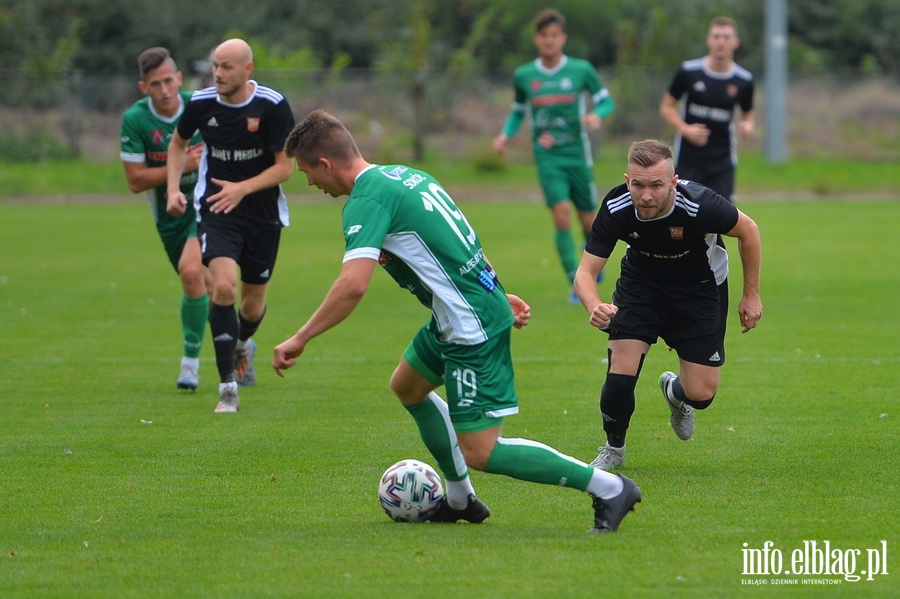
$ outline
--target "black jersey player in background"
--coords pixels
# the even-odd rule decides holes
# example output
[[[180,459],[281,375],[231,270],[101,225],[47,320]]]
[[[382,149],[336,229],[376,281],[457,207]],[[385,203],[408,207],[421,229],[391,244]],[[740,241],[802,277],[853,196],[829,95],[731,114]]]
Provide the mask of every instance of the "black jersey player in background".
[[[747,138],[753,134],[755,123],[753,104],[754,83],[751,73],[734,62],[734,53],[740,44],[735,21],[726,17],[717,17],[712,20],[706,40],[709,52],[705,57],[687,61],[682,64],[661,102],[660,113],[676,131],[676,171],[680,179],[694,181],[712,189],[733,202],[737,160],[736,141],[734,134],[734,113],[736,105],[742,111],[738,129],[742,137]],[[680,112],[677,104],[684,97]]]
[[[609,191],[601,205],[575,277],[575,288],[590,317],[590,324],[608,333],[608,368],[599,401],[607,441],[592,464],[606,470],[624,463],[626,431],[635,408],[635,389],[646,354],[659,337],[678,353],[680,373],[663,372],[658,381],[670,412],[670,422],[678,438],[688,441],[694,433],[694,409],[707,409],[717,393],[725,352],[724,344],[728,303],[728,256],[724,246],[717,242],[720,234],[737,238],[743,273],[743,293],[737,309],[744,333],[756,327],[762,313],[759,285],[761,250],[760,231],[754,221],[719,194],[694,182],[681,182],[675,172],[671,147],[657,140],[645,140],[631,144],[625,183]],[[595,281],[619,240],[628,244],[610,303],[600,299]]]
[[[283,145],[295,123],[288,101],[278,92],[249,79],[254,67],[251,47],[242,39],[232,39],[219,44],[213,55],[214,86],[195,92],[187,105],[169,146],[167,211],[177,215],[185,210],[188,201],[176,185],[185,163],[187,140],[199,129],[205,142],[199,180],[192,199],[200,218],[199,235],[204,262],[213,274],[209,320],[220,378],[218,413],[238,412],[240,406],[237,390],[238,382],[248,386],[256,381],[251,367],[256,344],[249,338],[256,332],[265,313],[267,288],[274,269],[282,227],[289,225],[286,199],[280,185],[290,177],[293,169],[291,161],[283,152]],[[239,310],[235,310],[238,266],[241,280],[241,301]]]

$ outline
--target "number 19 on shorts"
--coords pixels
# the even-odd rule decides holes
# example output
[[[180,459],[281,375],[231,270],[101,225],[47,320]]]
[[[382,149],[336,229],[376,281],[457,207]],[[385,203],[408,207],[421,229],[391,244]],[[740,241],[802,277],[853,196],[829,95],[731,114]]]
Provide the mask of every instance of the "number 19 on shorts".
[[[461,407],[471,406],[477,394],[477,381],[475,372],[471,369],[456,369],[451,373],[456,381],[458,402],[456,403]]]

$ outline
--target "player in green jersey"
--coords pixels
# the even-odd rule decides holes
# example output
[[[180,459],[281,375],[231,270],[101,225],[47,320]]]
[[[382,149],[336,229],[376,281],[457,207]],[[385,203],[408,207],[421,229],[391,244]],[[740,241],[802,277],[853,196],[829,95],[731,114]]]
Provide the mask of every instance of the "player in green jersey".
[[[598,206],[596,187],[593,174],[593,162],[588,133],[600,129],[603,122],[615,109],[615,103],[589,62],[565,55],[563,51],[566,41],[565,18],[558,10],[546,9],[536,16],[534,41],[540,55],[537,59],[516,69],[514,76],[514,103],[502,131],[493,141],[495,152],[502,155],[506,152],[508,140],[516,134],[524,119],[526,107],[530,106],[534,155],[539,179],[555,227],[555,245],[570,286],[573,282],[579,259],[571,227],[571,208],[574,204],[584,239],[588,238]],[[594,107],[589,111],[585,100],[586,91]],[[573,303],[579,303],[574,291],[569,299]]]
[[[317,109],[296,126],[285,143],[285,153],[294,159],[310,184],[335,197],[349,195],[342,214],[346,247],[341,272],[318,309],[295,334],[274,348],[273,367],[278,374],[294,365],[311,340],[343,321],[359,304],[379,263],[404,288],[431,310],[432,318],[411,340],[390,380],[391,388],[415,421],[425,444],[446,478],[446,499],[432,521],[480,523],[491,514],[486,505],[477,499],[468,472],[469,467],[526,481],[572,487],[590,494],[594,508],[594,532],[613,531],[641,498],[640,489],[628,478],[602,471],[535,441],[500,436],[503,417],[519,412],[510,351],[510,329],[527,325],[531,308],[521,299],[505,292],[486,256],[478,236],[444,188],[429,174],[404,165],[376,165],[366,162],[345,126],[330,114]],[[447,402],[434,392],[444,384]]]
[[[137,59],[141,78],[137,86],[146,97],[134,103],[123,115],[121,126],[121,147],[120,154],[129,188],[134,193],[146,191],[157,230],[170,261],[180,276],[183,290],[181,313],[183,336],[183,352],[177,388],[195,390],[199,382],[199,357],[204,337],[209,307],[205,268],[201,261],[200,245],[197,240],[197,221],[193,207],[179,218],[166,214],[166,171],[167,149],[173,131],[191,94],[180,91],[182,75],[166,48],[154,47],[143,52]],[[202,140],[199,135],[192,139],[187,169],[179,184],[185,193],[191,193],[197,181],[197,172],[202,149]]]

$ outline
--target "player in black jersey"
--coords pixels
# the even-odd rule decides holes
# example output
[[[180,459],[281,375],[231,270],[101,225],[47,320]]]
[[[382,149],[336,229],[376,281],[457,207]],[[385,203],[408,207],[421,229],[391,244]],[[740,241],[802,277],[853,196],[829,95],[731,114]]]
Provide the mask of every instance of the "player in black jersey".
[[[253,68],[252,50],[244,40],[232,39],[219,44],[213,56],[214,87],[196,91],[187,105],[169,146],[167,211],[172,214],[183,213],[188,201],[176,185],[185,163],[186,141],[199,129],[205,141],[199,181],[195,189],[193,201],[200,220],[199,235],[204,262],[213,274],[209,320],[220,378],[220,400],[215,411],[221,413],[239,411],[238,382],[248,386],[256,381],[251,365],[256,344],[249,338],[256,332],[265,313],[267,288],[274,269],[282,227],[289,225],[286,199],[280,185],[290,177],[293,169],[292,162],[283,152],[283,144],[295,124],[287,99],[279,93],[250,79]],[[235,312],[238,265],[241,273],[241,308]]]
[[[738,128],[741,136],[745,138],[752,136],[755,125],[753,102],[754,84],[751,73],[734,62],[734,54],[740,43],[735,22],[728,17],[718,17],[712,20],[706,41],[709,49],[707,56],[687,61],[682,64],[661,102],[660,113],[677,132],[676,143],[676,172],[681,180],[695,181],[714,190],[729,200],[734,201],[735,170],[737,163],[736,141],[733,128],[735,106],[740,108],[741,118]],[[678,102],[683,98],[683,103],[679,112]]]
[[[635,408],[635,387],[650,346],[660,338],[679,355],[680,375],[665,371],[658,380],[671,413],[670,422],[678,437],[686,441],[693,435],[694,409],[706,409],[712,402],[718,389],[721,367],[725,361],[724,343],[728,302],[728,255],[719,235],[737,237],[743,272],[743,295],[737,307],[744,333],[756,327],[763,311],[759,291],[761,243],[757,224],[720,194],[696,183],[678,181],[670,146],[657,140],[634,142],[629,150],[626,183],[611,190],[601,204],[575,278],[575,288],[590,317],[590,324],[608,333],[608,369],[599,402],[607,441],[592,464],[606,470],[624,463],[626,431]],[[610,303],[602,302],[595,281],[619,240],[628,244],[621,265],[621,273]]]

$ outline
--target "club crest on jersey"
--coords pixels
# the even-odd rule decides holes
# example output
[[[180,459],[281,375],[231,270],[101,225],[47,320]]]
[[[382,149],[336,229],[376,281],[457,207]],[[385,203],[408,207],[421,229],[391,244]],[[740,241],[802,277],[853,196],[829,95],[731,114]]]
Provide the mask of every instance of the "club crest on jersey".
[[[733,84],[729,84],[726,88],[726,90],[728,97],[732,98],[736,97],[738,93],[738,89],[737,85]]]
[[[539,79],[535,79],[530,82],[531,87],[534,92],[538,92],[541,88],[543,82]]]
[[[259,129],[260,121],[260,117],[247,117],[247,128],[249,132],[257,132]]]
[[[683,240],[683,227],[669,227],[670,235],[673,240]]]
[[[165,135],[163,131],[159,129],[154,129],[151,133],[152,142],[156,145],[162,145],[165,139]]]

